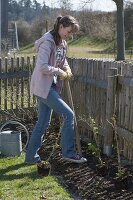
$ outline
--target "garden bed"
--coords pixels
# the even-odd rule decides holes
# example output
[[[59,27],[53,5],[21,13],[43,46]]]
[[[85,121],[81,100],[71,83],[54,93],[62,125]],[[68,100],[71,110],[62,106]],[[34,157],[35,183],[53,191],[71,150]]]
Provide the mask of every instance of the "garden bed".
[[[128,179],[128,183],[126,183],[126,186],[122,186],[118,187],[115,185],[116,181],[116,178],[115,180],[118,165],[117,164],[117,160],[116,156],[112,156],[112,157],[108,159],[108,158],[104,156],[103,159],[105,161],[107,169],[102,170],[97,167],[97,162],[90,152],[88,151],[87,146],[88,145],[82,144],[83,155],[87,158],[88,162],[83,164],[76,164],[68,162],[63,160],[61,156],[59,144],[55,149],[54,152],[50,160],[50,162],[52,166],[52,171],[51,173],[56,175],[64,186],[73,194],[77,194],[75,195],[79,197],[73,198],[77,200],[79,199],[86,200],[111,200],[109,199],[115,200],[119,199],[120,200],[132,200],[133,198],[133,182],[132,180],[133,170],[131,165],[128,165],[124,166],[125,170],[131,175]],[[58,134],[54,132],[52,133],[47,133],[41,149],[39,153],[41,154],[42,159],[46,160],[50,154],[52,147],[55,143],[56,138]]]

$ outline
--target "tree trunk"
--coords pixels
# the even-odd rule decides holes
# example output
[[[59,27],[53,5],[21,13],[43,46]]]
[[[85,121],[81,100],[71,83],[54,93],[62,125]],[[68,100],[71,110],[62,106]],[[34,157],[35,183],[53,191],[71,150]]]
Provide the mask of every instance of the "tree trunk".
[[[123,0],[114,0],[117,6],[117,60],[125,60],[125,43],[124,28],[124,13],[123,4]]]

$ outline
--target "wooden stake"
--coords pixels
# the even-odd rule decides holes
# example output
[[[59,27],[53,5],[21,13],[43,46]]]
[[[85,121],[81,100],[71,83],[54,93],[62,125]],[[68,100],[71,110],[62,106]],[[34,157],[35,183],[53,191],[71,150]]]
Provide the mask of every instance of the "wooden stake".
[[[75,115],[75,135],[76,139],[75,137],[76,140],[77,150],[80,155],[82,154],[80,140],[80,138],[78,130],[77,121],[74,107],[73,102],[72,94],[71,91],[70,84],[68,80],[65,81],[67,91],[68,99],[71,107]]]

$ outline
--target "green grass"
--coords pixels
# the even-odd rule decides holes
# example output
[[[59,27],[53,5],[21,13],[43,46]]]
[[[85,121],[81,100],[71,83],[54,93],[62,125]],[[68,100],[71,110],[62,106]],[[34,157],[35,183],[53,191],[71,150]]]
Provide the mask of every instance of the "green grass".
[[[28,53],[30,48],[30,52],[35,52],[34,44],[33,43],[28,45],[27,45],[21,48],[21,52],[26,53]]]
[[[52,176],[43,177],[39,177],[37,173],[36,166],[37,165],[27,165],[23,163],[24,159],[24,155],[22,155],[18,157],[2,158],[0,158],[0,199],[3,200],[37,200],[44,199],[41,197],[45,196],[47,200],[71,200],[73,199],[70,195],[59,183],[56,177]]]
[[[69,40],[68,43],[68,56],[71,57],[78,58],[103,59],[111,59],[115,60],[117,56],[110,52],[112,52],[114,48],[114,43],[116,43],[116,41],[109,41],[101,39],[96,39],[90,38],[87,36],[83,36],[81,37],[77,37],[72,40]],[[20,55],[22,56],[27,55],[32,56],[35,54],[35,50],[32,43],[31,47],[30,45],[29,45],[22,49],[21,48]],[[133,43],[132,39],[131,41],[128,41],[126,45],[126,50],[131,49]],[[133,59],[133,55],[127,55],[126,53],[126,59]],[[106,54],[105,52],[106,50]]]
[[[20,49],[19,53],[17,54],[25,57],[25,54],[29,56],[32,54],[33,55],[35,55],[36,52],[35,49],[33,42],[32,44],[27,45],[21,48]]]
[[[81,58],[96,59],[106,59],[104,58],[109,59],[115,59],[115,58],[114,54],[109,53],[111,52],[105,53],[101,52],[103,51],[100,52],[100,51],[96,53],[92,51],[91,53],[90,50],[88,47],[80,46],[81,47],[75,46],[70,46],[68,50],[68,56],[70,57],[77,58]]]
[[[110,54],[104,54],[100,52],[106,49],[111,49],[112,44],[102,40],[94,40],[90,38],[86,37],[81,37],[76,39],[68,41],[68,55],[69,57],[82,58],[102,58],[100,59],[107,58],[114,58],[114,55],[109,53]],[[19,54],[21,55],[19,56],[24,56],[28,54],[30,56],[36,55],[35,54],[35,50],[33,46],[31,45],[29,45],[24,48],[21,49]],[[99,52],[95,53],[94,51],[99,51]]]
[[[76,38],[72,40],[68,41],[68,44],[71,46],[79,46],[77,47],[81,46],[88,47],[89,50],[100,50],[113,49],[114,43],[114,41],[110,41],[110,42],[106,40],[100,39],[95,39],[85,36],[81,36],[83,37]]]

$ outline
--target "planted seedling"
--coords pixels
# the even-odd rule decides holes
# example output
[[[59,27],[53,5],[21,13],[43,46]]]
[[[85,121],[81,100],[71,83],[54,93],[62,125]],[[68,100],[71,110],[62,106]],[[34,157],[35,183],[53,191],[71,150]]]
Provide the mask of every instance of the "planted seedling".
[[[99,164],[103,165],[103,162],[101,156],[101,151],[99,142],[98,137],[98,127],[94,119],[90,117],[89,119],[91,128],[94,135],[94,139],[95,139],[96,146],[92,144],[90,144],[92,145],[88,144],[89,149],[93,152],[92,153],[96,158],[99,162]]]
[[[90,143],[88,143],[88,148],[89,150],[96,159],[100,165],[103,165],[103,162],[101,158],[101,152],[100,148],[96,147],[94,144]]]
[[[116,177],[120,178],[124,176],[125,174],[125,169],[118,169],[118,172],[116,173]]]
[[[123,172],[121,161],[120,154],[119,142],[118,139],[118,135],[116,129],[116,116],[115,113],[111,119],[112,119],[112,122],[108,121],[108,122],[112,127],[114,131],[114,135],[116,143],[117,156],[118,164],[118,173],[117,171],[116,175],[120,175],[119,176],[123,174],[124,170]]]
[[[38,174],[42,176],[46,176],[50,175],[51,171],[51,166],[50,162],[49,162],[55,150],[58,146],[58,140],[60,136],[60,134],[58,134],[57,139],[56,137],[55,143],[52,148],[52,150],[47,160],[45,161],[41,161],[41,162],[37,164],[37,168]]]
[[[108,167],[105,162],[103,162],[101,155],[101,150],[98,138],[98,127],[94,119],[90,117],[89,119],[91,128],[93,132],[96,145],[95,145],[91,143],[88,144],[88,147],[89,149],[95,157],[98,162],[97,166],[96,164],[97,169],[97,173],[101,175],[106,175],[108,170],[107,171]]]
[[[118,162],[118,170],[116,174],[116,177],[114,179],[114,183],[116,188],[119,189],[127,189],[128,187],[128,185],[130,177],[129,173],[127,173],[125,169],[122,167],[120,153],[119,143],[118,136],[116,128],[116,115],[114,114],[112,118],[112,123],[108,121],[109,123],[112,127],[114,131],[114,135],[116,143],[117,156]]]
[[[119,190],[124,189],[128,189],[129,181],[130,176],[128,175],[130,174],[126,173],[125,169],[121,169],[123,168],[117,170],[119,171],[116,173],[116,177],[114,178],[114,182],[115,188]]]
[[[41,162],[37,164],[37,168],[38,174],[42,176],[46,176],[50,175],[51,169],[51,164],[47,161],[41,161]]]
[[[99,175],[103,175],[107,174],[108,170],[107,171],[108,167],[108,163],[107,165],[105,162],[104,163],[101,156],[101,152],[100,143],[98,129],[99,129],[98,126],[95,121],[92,117],[90,117],[86,119],[86,117],[84,118],[79,117],[78,121],[83,121],[89,128],[89,129],[93,130],[92,131],[94,137],[95,143],[96,144],[88,143],[88,148],[89,150],[96,159],[98,163],[96,166],[97,168],[97,173],[101,174]]]

